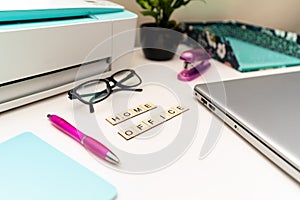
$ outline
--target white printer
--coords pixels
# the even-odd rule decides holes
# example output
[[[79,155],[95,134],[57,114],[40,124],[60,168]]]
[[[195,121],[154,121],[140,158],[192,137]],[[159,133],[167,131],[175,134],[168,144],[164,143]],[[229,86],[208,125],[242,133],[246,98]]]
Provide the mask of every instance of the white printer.
[[[134,48],[135,32],[137,16],[133,13],[126,11],[122,6],[106,1],[98,0],[10,0],[0,2],[0,106],[0,112],[63,92],[73,87],[75,81],[82,81],[98,74],[110,68],[111,61],[125,53],[130,51]],[[84,73],[78,74],[78,69],[84,67]]]

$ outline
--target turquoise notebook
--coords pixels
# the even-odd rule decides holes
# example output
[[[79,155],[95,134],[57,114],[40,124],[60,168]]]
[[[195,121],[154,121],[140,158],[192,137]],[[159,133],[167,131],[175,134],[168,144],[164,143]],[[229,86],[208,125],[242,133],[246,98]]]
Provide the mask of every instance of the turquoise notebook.
[[[30,133],[24,133],[12,139],[0,144],[0,199],[9,200],[99,200],[114,199],[116,195],[116,191],[114,187],[87,169],[37,137]]]
[[[236,58],[240,64],[239,71],[250,71],[262,69],[273,68],[284,67],[291,66],[300,65],[300,59],[298,58],[287,55],[265,48],[237,39],[229,37],[227,37],[228,42],[229,41],[234,53],[235,53]]]

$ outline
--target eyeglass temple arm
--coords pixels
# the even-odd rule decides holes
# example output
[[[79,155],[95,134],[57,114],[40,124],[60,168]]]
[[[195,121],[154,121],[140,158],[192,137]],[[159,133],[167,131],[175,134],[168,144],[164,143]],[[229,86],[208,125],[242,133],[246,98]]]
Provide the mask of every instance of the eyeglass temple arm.
[[[138,89],[126,88],[120,88],[112,90],[112,92],[125,91],[130,91],[141,92],[144,90],[139,88]],[[103,93],[107,93],[107,91],[106,90],[92,94],[88,94],[86,95],[91,96],[93,95],[94,97],[91,98],[94,99],[95,99],[102,95]]]
[[[121,88],[119,89],[115,89],[111,91],[114,92],[123,91],[127,91],[142,92],[144,90],[142,89],[137,88],[139,89],[124,88]],[[92,96],[93,94],[93,97],[89,100],[92,101],[96,99],[104,93],[108,92],[106,90],[104,91],[99,92],[92,94],[87,94],[83,96]]]
[[[85,94],[81,95],[81,97],[85,97],[94,96],[91,98],[95,99],[102,95],[103,93],[107,93],[107,91],[105,90],[100,92],[94,93]],[[137,88],[139,89],[137,89],[125,88],[122,88],[118,89],[114,89],[113,92],[124,91],[124,90],[126,91],[130,91],[141,92],[144,90],[142,89]],[[69,99],[73,100],[71,99],[77,99],[77,97],[69,92],[68,91]]]
[[[90,113],[94,113],[94,108],[92,104],[89,104]]]
[[[126,88],[117,88],[119,89],[115,89],[111,92],[125,91],[128,91],[141,92],[143,91],[143,89],[137,88],[138,89]]]
[[[74,95],[73,94],[71,91],[68,91],[67,95],[68,93],[68,98],[71,100],[76,99],[78,98]]]

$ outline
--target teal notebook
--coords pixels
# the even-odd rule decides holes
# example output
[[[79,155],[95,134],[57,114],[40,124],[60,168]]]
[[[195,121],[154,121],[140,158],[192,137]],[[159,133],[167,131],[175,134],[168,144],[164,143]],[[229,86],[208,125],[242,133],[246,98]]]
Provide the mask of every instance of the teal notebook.
[[[237,39],[229,37],[227,37],[228,42],[229,41],[237,60],[239,64],[240,65],[238,70],[241,71],[250,71],[271,68],[275,68],[287,66],[291,66],[300,65],[300,59],[298,58],[287,55],[277,52],[273,51],[269,49],[265,48]]]
[[[0,199],[9,200],[95,200],[99,200],[114,199],[116,195],[116,191],[113,186],[73,160],[57,150],[31,133],[24,133],[12,139],[0,144]]]

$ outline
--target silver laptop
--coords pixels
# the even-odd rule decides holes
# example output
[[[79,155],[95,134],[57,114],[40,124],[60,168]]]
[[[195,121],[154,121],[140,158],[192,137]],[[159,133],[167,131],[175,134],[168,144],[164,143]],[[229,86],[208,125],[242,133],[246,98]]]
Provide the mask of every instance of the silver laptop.
[[[205,106],[224,121],[228,125],[237,132],[271,160],[300,183],[300,72],[287,73],[235,80],[205,84],[197,84],[194,89],[196,98]]]

